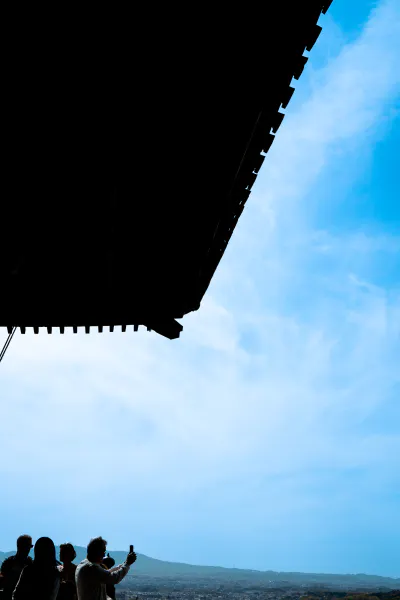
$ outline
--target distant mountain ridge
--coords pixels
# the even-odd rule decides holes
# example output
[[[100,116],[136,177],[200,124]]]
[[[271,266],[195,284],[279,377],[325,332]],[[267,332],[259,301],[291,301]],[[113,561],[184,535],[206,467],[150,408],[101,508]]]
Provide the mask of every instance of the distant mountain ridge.
[[[170,562],[152,558],[142,554],[138,553],[136,562],[131,572],[132,576],[155,577],[208,578],[236,580],[251,580],[259,582],[285,582],[296,585],[307,584],[324,584],[356,586],[357,584],[384,587],[395,589],[400,587],[400,578],[394,578],[362,574],[333,574],[263,571],[245,569],[192,565],[184,563]],[[123,562],[127,555],[127,551],[109,551],[117,564]],[[74,546],[77,553],[76,564],[86,557],[86,547]],[[0,552],[0,564],[7,556],[14,555],[16,551]],[[57,557],[59,557],[59,547],[56,545]]]

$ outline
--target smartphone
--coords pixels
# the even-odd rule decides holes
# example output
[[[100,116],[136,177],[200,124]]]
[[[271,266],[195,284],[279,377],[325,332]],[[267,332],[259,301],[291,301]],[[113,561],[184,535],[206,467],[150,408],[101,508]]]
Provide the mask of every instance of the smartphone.
[[[129,553],[133,553],[133,547],[134,549],[133,545],[130,545],[130,548]]]

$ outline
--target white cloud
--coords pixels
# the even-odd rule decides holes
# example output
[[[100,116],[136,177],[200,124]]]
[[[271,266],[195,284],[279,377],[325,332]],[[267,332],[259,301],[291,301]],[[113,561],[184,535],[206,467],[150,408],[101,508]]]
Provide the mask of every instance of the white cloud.
[[[343,152],[354,143],[360,146],[366,143],[371,132],[379,128],[379,121],[400,90],[400,65],[398,60],[400,49],[399,7],[397,2],[392,0],[381,4],[372,14],[369,23],[355,42],[343,48],[341,53],[320,72],[318,81],[314,81],[313,95],[292,115],[289,107],[284,122],[263,166],[263,175],[256,189],[259,207],[270,211],[272,207],[283,219],[300,197],[303,201],[328,161],[334,158],[334,152]],[[302,204],[301,216],[306,217],[305,205]],[[296,209],[295,220],[300,217]]]

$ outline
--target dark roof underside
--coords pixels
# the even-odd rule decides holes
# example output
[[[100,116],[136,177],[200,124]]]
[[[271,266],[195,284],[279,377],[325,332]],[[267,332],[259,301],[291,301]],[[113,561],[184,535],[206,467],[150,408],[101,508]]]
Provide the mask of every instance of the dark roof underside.
[[[279,109],[286,108],[292,94],[291,81],[299,77],[305,64],[304,49],[310,50],[321,29],[315,24],[330,2],[306,0],[290,3],[265,3],[261,12],[230,12],[223,15],[186,13],[161,15],[136,25],[126,51],[120,56],[104,45],[79,53],[73,45],[53,53],[46,47],[15,51],[6,86],[5,136],[6,154],[2,192],[0,326],[37,327],[110,326],[143,324],[169,338],[178,337],[182,326],[174,320],[198,308],[242,211],[259,170],[283,117]]]

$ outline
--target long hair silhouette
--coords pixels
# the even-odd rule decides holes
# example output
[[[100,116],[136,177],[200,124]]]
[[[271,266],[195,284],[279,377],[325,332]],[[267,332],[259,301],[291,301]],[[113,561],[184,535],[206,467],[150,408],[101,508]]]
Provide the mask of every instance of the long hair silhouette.
[[[46,537],[40,537],[36,542],[34,548],[34,563],[35,567],[42,569],[52,568],[57,565],[56,552],[54,542],[50,538]]]

